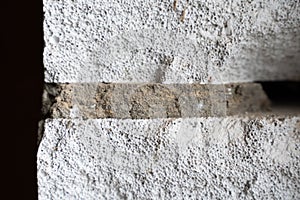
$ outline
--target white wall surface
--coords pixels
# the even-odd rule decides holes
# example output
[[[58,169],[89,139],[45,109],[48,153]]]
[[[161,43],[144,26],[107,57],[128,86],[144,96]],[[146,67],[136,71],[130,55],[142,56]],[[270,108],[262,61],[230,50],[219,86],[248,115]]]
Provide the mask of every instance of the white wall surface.
[[[211,1],[193,0],[187,1],[179,0],[174,11],[173,0],[116,0],[112,1],[102,0],[44,0],[44,7],[45,17],[44,26],[46,47],[44,52],[45,78],[45,82],[144,82],[187,83],[198,82],[203,83],[244,82],[256,80],[277,80],[281,79],[300,80],[300,9],[299,0],[254,0],[250,1],[230,0],[217,0]],[[184,21],[180,20],[183,10],[185,10]]]
[[[39,199],[218,199],[300,199],[300,120],[299,115],[292,116],[282,115],[245,115],[239,116],[213,118],[143,119],[139,120],[129,119],[46,119],[37,156]],[[300,0],[178,0],[175,8],[173,0],[44,0],[44,30],[45,48],[44,53],[45,83],[98,83],[102,82],[125,83],[218,83],[251,82],[257,80],[300,80]],[[89,92],[81,94],[83,98],[89,98]],[[220,98],[224,97],[223,93],[218,93]]]
[[[211,118],[169,119],[135,120],[98,119],[88,120],[74,120],[54,119],[46,121],[44,136],[38,152],[38,171],[39,199],[218,199],[300,199],[300,178],[299,167],[300,157],[299,135],[300,117],[255,117],[243,117]]]

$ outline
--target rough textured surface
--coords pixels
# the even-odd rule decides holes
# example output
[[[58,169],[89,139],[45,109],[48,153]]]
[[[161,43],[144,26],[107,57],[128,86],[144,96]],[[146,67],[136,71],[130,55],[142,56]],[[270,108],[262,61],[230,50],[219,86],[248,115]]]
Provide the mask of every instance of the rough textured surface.
[[[114,1],[100,0],[44,0],[45,19],[44,23],[45,41],[44,61],[46,70],[45,75],[46,82],[134,82],[183,83],[207,83],[240,82],[260,80],[300,79],[300,5],[298,0],[255,0],[247,1],[234,0],[230,1],[224,0],[205,1],[195,0],[186,1],[179,0],[175,10],[173,4],[174,0],[118,0]]]
[[[281,110],[274,115],[255,113],[268,108],[268,100],[259,84],[240,84],[257,80],[300,80],[300,0],[145,0],[43,0],[45,17],[44,22],[44,45],[45,87],[43,111],[45,121],[40,122],[39,145],[37,157],[37,170],[39,199],[300,199],[300,117],[297,109],[288,115]]]
[[[266,111],[269,107],[269,101],[260,84],[252,83],[216,85],[190,84],[125,84],[79,83],[77,84],[46,84],[44,95],[44,108],[43,110],[45,117],[54,118],[82,118],[86,119],[97,118],[129,118],[134,119],[157,118],[202,117],[215,116],[223,116],[251,112]]]
[[[300,117],[268,116],[262,117],[256,116],[252,118],[244,117],[173,119],[128,120],[106,119],[82,120],[48,119],[45,124],[45,134],[38,151],[38,175],[39,199],[286,199],[300,199]]]

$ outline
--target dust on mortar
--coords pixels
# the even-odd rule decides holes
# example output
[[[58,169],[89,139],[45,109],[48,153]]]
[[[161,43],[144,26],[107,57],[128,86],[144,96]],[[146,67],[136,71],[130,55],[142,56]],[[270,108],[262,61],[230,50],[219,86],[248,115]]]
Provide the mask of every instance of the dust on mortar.
[[[115,88],[115,85],[113,84],[99,84],[98,88],[97,89],[96,97],[95,98],[97,103],[96,104],[96,116],[99,118],[111,118],[116,116],[116,112],[115,114],[112,110],[112,100],[113,92]]]
[[[131,118],[135,119],[140,118],[146,118],[165,117],[169,118],[176,117],[180,117],[181,113],[180,108],[178,103],[178,99],[172,91],[166,87],[160,84],[148,84],[137,88],[133,94],[132,94],[130,102],[131,104],[130,114]]]
[[[68,84],[45,84],[44,88],[43,99],[42,98],[43,104],[42,111],[44,119],[49,117],[52,118],[69,118],[70,110],[72,107],[72,86]]]

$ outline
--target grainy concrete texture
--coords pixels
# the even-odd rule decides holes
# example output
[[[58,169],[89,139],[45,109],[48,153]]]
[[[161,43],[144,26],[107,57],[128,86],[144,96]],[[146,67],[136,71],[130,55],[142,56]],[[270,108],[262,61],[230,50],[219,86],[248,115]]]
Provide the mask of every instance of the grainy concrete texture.
[[[129,118],[134,119],[157,118],[201,117],[218,116],[225,116],[237,114],[242,114],[246,112],[252,112],[267,111],[270,107],[270,102],[260,84],[254,83],[209,85],[197,84],[131,84],[75,83],[73,84],[45,84],[44,99],[44,106],[43,111],[46,118],[68,118],[72,119],[77,118],[89,119],[96,118]]]
[[[142,119],[138,120],[126,119],[92,119],[88,120],[72,119],[47,119],[45,125],[45,133],[38,152],[38,182],[40,199],[285,199],[300,199],[300,117],[270,116],[260,116],[248,117],[203,118],[177,119]]]
[[[300,0],[90,0],[44,0],[44,40],[45,91],[43,97],[43,108],[44,120],[40,122],[39,146],[37,154],[37,172],[39,199],[230,199],[300,199],[300,113],[296,109],[289,114],[283,110],[279,112],[267,111],[270,103],[260,84],[254,81],[300,80]]]
[[[44,6],[45,18],[44,22],[45,42],[44,61],[46,70],[45,75],[46,82],[145,82],[170,83],[218,83],[247,82],[255,80],[300,80],[300,5],[299,0],[215,0],[211,1],[195,0],[178,0],[176,7],[173,0],[116,0],[112,1],[104,0],[44,0]]]

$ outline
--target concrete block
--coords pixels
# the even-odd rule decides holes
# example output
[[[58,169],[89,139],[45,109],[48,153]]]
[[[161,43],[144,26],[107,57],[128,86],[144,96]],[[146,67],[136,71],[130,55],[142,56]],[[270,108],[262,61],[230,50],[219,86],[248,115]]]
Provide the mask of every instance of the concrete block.
[[[75,119],[46,119],[44,136],[39,147],[37,158],[39,195],[39,199],[300,199],[300,117],[274,116],[264,116],[259,115],[251,117],[196,118],[184,119],[142,119],[138,120],[126,119],[91,119],[87,120]]]
[[[114,0],[44,0],[44,40],[45,91],[43,95],[43,108],[44,120],[40,122],[39,145],[37,156],[37,172],[39,199],[300,199],[300,116],[297,110],[288,116],[286,111],[269,112],[269,101],[260,84],[252,82],[267,80],[300,80],[300,5],[298,0],[254,0],[250,1],[226,0],[203,1],[199,0]]]
[[[173,0],[118,0],[114,1],[100,0],[66,0],[60,1],[44,0],[44,6],[45,18],[44,22],[45,42],[44,58],[46,82],[66,83],[83,82],[119,82],[192,83],[214,83],[245,82],[259,80],[300,80],[300,8],[298,0],[263,0],[243,1],[237,0],[191,1],[177,0],[176,7]]]
[[[223,84],[218,85],[188,84],[119,84],[85,83],[75,83],[71,84],[48,84],[45,86],[44,99],[44,107],[43,111],[46,118],[81,118],[85,119],[102,118],[124,118],[135,119],[158,118],[202,117],[215,116],[224,116],[238,114],[242,114],[246,112],[257,112],[268,111],[270,103],[260,84],[255,83]]]

